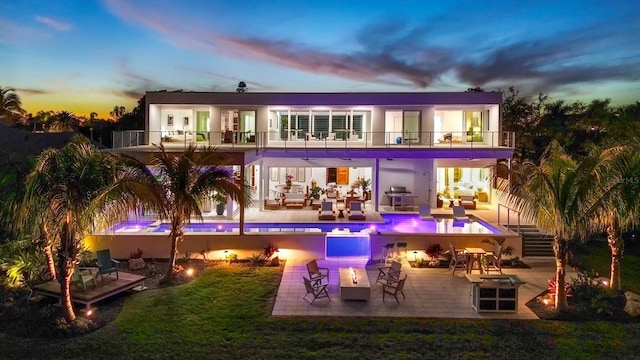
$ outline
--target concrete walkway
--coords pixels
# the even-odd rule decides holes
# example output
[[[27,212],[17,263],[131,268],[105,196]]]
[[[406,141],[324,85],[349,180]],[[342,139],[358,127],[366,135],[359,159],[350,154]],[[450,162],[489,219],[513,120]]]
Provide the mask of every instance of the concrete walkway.
[[[272,315],[277,316],[360,316],[393,317],[458,318],[539,319],[525,304],[525,303],[547,289],[547,280],[555,275],[555,267],[553,259],[530,259],[523,260],[531,269],[503,269],[503,274],[516,275],[527,283],[519,287],[519,304],[517,313],[477,313],[471,306],[470,290],[471,286],[465,276],[465,272],[457,269],[454,276],[445,268],[411,268],[408,262],[404,259],[402,269],[407,275],[404,291],[406,299],[397,304],[393,297],[387,296],[383,303],[382,286],[374,284],[378,274],[378,268],[385,264],[375,264],[366,267],[371,286],[371,299],[367,301],[349,301],[341,300],[340,295],[338,267],[365,267],[367,260],[318,260],[319,266],[330,268],[330,279],[329,292],[331,299],[322,298],[315,301],[313,305],[301,297],[306,294],[302,276],[308,276],[306,266],[308,260],[298,259],[287,260]],[[567,279],[576,275],[567,268]]]

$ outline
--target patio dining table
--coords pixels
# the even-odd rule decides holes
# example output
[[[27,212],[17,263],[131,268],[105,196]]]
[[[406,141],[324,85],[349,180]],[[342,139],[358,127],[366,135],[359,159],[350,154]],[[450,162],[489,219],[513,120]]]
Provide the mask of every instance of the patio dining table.
[[[482,275],[483,271],[482,262],[483,258],[486,253],[485,249],[479,248],[464,248],[465,255],[466,253],[468,257],[467,266],[467,273],[471,273],[474,270],[478,270]],[[474,268],[474,265],[477,265],[477,268]]]

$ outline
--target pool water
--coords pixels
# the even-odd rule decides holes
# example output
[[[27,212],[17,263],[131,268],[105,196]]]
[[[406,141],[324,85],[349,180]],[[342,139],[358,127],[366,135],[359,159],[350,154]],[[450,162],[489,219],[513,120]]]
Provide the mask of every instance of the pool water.
[[[482,221],[460,222],[447,218],[437,218],[437,220],[423,221],[418,215],[410,214],[382,214],[385,223],[329,223],[325,222],[319,223],[245,223],[245,232],[249,233],[256,232],[329,232],[337,228],[347,228],[352,232],[358,232],[365,229],[382,233],[417,233],[440,234],[493,234],[501,232]],[[143,231],[156,233],[169,232],[170,228],[168,223],[163,223],[156,226],[154,221],[138,221],[134,222],[123,222],[112,228],[113,233],[133,233]],[[183,232],[187,233],[239,232],[238,223],[225,223],[205,222],[201,223],[193,223],[186,225]]]

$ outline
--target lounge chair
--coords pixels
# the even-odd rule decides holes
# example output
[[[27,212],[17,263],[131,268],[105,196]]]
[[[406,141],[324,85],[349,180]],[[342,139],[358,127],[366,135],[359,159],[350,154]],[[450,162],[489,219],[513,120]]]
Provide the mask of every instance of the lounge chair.
[[[426,221],[431,220],[435,220],[431,213],[431,209],[430,206],[426,205],[420,205],[419,208],[419,213],[421,218]]]
[[[404,294],[403,292],[403,288],[406,281],[407,275],[406,275],[401,279],[400,279],[396,282],[388,284],[384,284],[383,287],[383,303],[387,294],[388,294],[394,297],[397,303],[399,304],[398,294],[402,295],[403,299],[406,299]]]
[[[103,279],[103,275],[106,274],[108,275],[115,272],[117,280],[119,278],[118,267],[119,261],[112,259],[110,253],[110,249],[105,249],[103,250],[98,250],[96,253],[97,257],[97,261],[98,271],[102,281]]]
[[[460,268],[465,269],[467,268],[467,262],[468,260],[467,255],[460,251],[457,251],[454,246],[450,243],[450,248],[451,258],[449,266],[449,270],[453,270],[452,275],[456,274],[455,273],[456,268]]]
[[[324,200],[321,204],[321,208],[319,210],[319,220],[335,220],[336,218],[335,213],[333,209],[333,202],[325,201]]]
[[[392,261],[391,266],[383,267],[378,268],[379,272],[376,282],[377,285],[379,283],[384,285],[388,283],[397,282],[400,276],[402,264],[396,261]]]
[[[331,300],[328,293],[327,288],[328,284],[320,284],[303,276],[304,283],[305,285],[306,293],[302,298],[308,301],[312,304],[316,299],[325,297]],[[306,297],[311,294],[313,298],[310,300]]]
[[[315,259],[307,263],[307,268],[310,280],[315,284],[321,283],[323,279],[326,279],[327,283],[329,282],[329,268],[323,267],[319,267]]]
[[[453,206],[453,211],[454,221],[459,221],[470,222],[470,218],[466,215],[465,207],[457,205],[459,206]]]
[[[502,275],[501,264],[501,260],[502,246],[499,244],[495,244],[493,248],[493,252],[485,254],[485,270],[488,274],[491,271],[498,271]]]
[[[348,219],[351,220],[365,220],[366,218],[362,210],[362,203],[359,201],[354,201],[350,202],[349,207],[348,213],[349,213]]]
[[[95,279],[98,274],[93,272],[97,269],[89,267],[80,267],[76,266],[73,273],[71,281],[72,285],[79,286],[83,291],[87,291],[87,284],[93,284],[94,289],[97,285]]]

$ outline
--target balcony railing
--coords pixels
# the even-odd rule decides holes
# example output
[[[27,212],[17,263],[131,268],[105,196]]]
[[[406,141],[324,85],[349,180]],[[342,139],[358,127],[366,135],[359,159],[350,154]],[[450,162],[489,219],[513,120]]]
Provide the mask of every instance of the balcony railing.
[[[245,149],[250,148],[262,149],[267,148],[323,148],[330,149],[349,148],[353,149],[382,148],[485,148],[514,148],[515,138],[512,132],[487,131],[483,132],[351,132],[345,131],[323,132],[309,132],[299,129],[284,131],[260,132],[237,132],[225,131],[215,132],[193,131],[148,131],[140,130],[118,131],[113,133],[113,148],[123,148],[163,143],[166,147],[186,147],[192,144]]]

